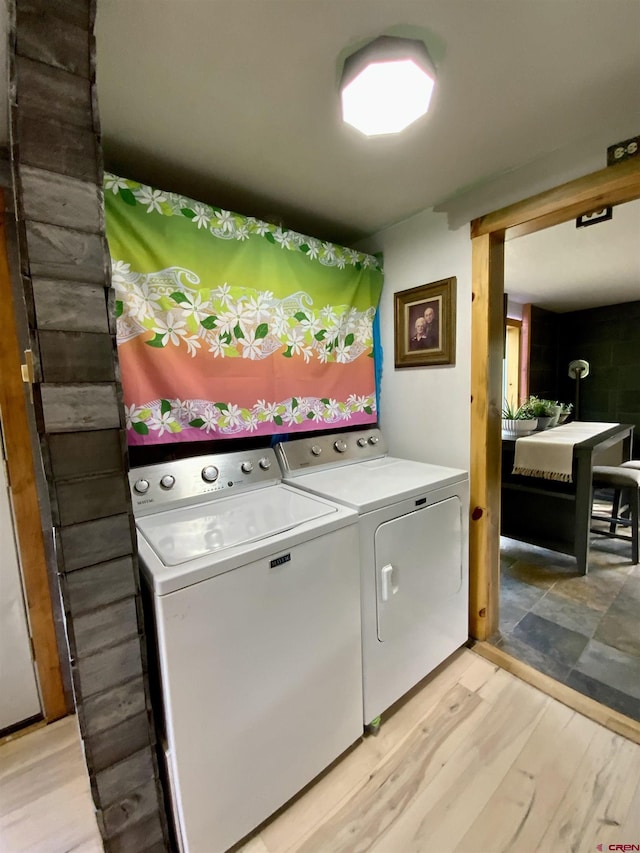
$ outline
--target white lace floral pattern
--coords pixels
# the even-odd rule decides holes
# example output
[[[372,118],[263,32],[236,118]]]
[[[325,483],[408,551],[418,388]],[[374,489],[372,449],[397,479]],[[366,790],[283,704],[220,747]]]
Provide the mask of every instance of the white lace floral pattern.
[[[258,400],[252,408],[244,408],[229,402],[222,401],[166,399],[152,401],[140,406],[133,405],[125,407],[127,429],[132,430],[140,436],[154,434],[159,437],[166,433],[180,433],[187,430],[190,438],[198,438],[197,433],[221,437],[260,431],[270,433],[274,431],[272,424],[286,431],[308,421],[327,426],[373,415],[376,410],[375,396],[350,395],[345,402],[327,398],[289,398],[283,401]]]
[[[198,288],[200,281],[195,273],[182,267],[172,267],[148,274],[133,272],[127,263],[115,260],[112,264],[112,280],[116,295],[117,334],[119,345],[140,335],[153,335],[145,342],[152,347],[184,346],[193,358],[199,350],[211,353],[212,358],[240,357],[258,361],[276,354],[289,358],[302,355],[305,363],[317,358],[321,363],[349,363],[361,356],[370,354],[373,344],[374,307],[361,311],[349,306],[325,306],[319,310],[314,309],[312,297],[303,290],[279,300],[272,292],[231,286],[226,282],[213,289]]]

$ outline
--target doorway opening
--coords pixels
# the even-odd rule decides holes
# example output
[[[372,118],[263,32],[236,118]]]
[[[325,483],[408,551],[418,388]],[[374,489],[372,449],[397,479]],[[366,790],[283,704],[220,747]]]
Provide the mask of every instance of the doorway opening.
[[[472,249],[472,392],[471,415],[471,513],[470,536],[470,635],[478,641],[477,650],[573,707],[636,740],[640,739],[640,724],[633,725],[633,721],[524,664],[484,642],[495,633],[499,626],[500,564],[501,433],[504,281],[504,242],[512,238],[536,232],[609,204],[618,204],[640,198],[640,162],[631,160],[587,176],[476,220],[471,225]]]
[[[517,409],[523,398],[520,386],[521,370],[521,336],[522,320],[507,317],[505,321],[505,337],[503,375],[503,401],[512,409]]]

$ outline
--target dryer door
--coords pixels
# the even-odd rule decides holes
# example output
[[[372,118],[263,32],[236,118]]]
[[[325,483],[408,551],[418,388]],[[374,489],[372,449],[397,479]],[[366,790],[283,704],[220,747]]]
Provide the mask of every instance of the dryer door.
[[[460,592],[463,577],[461,518],[461,503],[459,497],[453,497],[380,524],[375,533],[376,584],[377,598],[377,630],[379,642],[388,642],[424,629],[426,620],[430,620],[440,605]]]

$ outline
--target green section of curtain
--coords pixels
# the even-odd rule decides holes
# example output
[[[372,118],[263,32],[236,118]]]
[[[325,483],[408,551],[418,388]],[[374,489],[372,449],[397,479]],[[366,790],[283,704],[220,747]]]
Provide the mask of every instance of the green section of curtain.
[[[105,178],[105,210],[118,318],[118,335],[130,440],[136,443],[279,432],[284,424],[288,430],[315,429],[376,420],[372,325],[382,286],[382,269],[377,258],[131,181],[108,174]]]

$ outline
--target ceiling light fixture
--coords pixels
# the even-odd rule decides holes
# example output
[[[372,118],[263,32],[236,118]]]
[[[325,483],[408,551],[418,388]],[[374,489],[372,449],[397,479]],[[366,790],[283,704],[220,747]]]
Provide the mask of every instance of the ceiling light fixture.
[[[368,136],[398,133],[405,129],[428,111],[436,76],[435,70],[424,43],[419,40],[382,35],[348,57],[345,63],[340,87],[341,93],[343,120]]]

